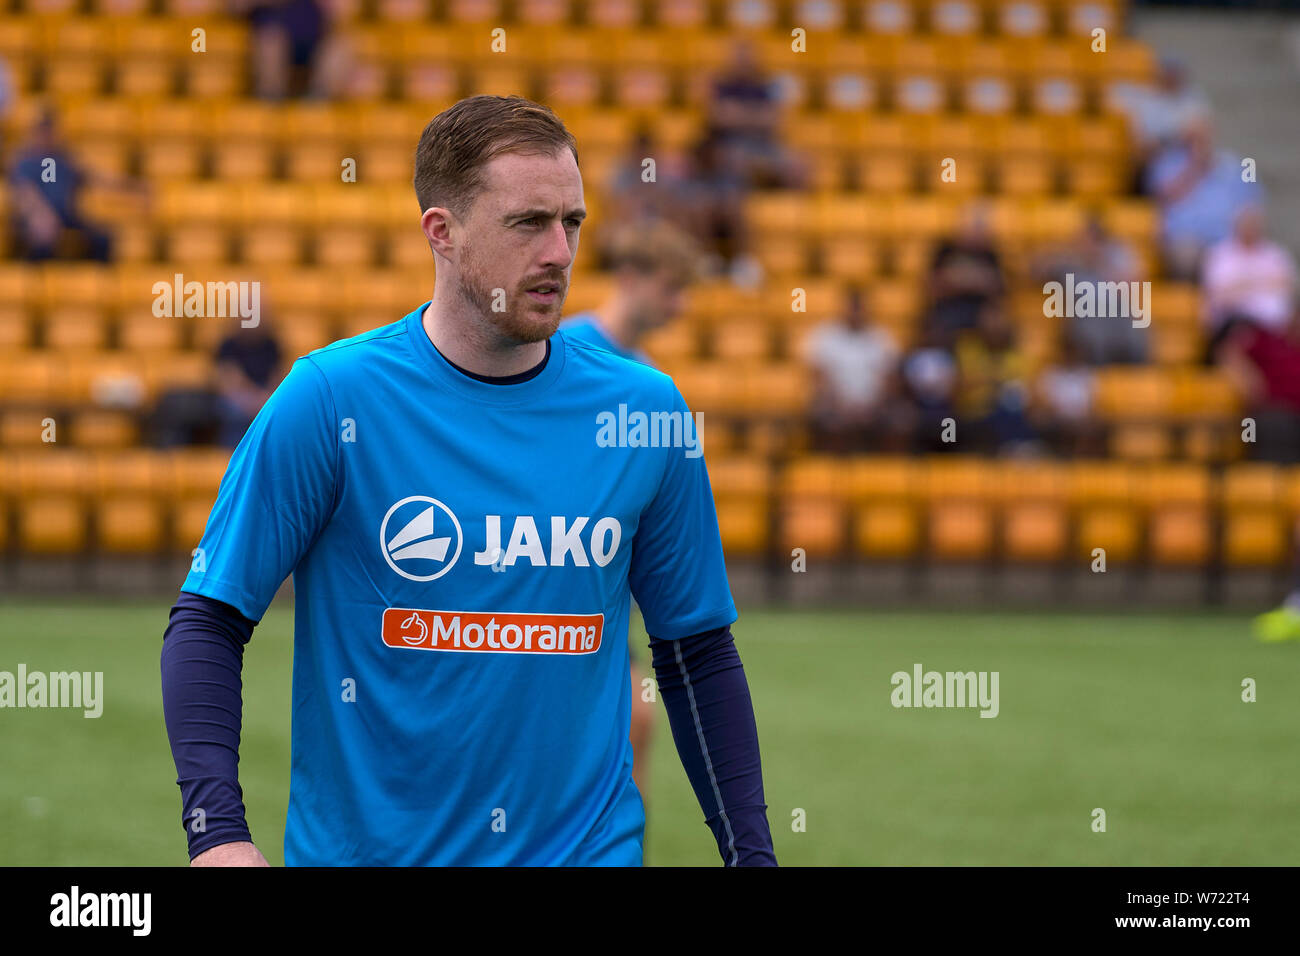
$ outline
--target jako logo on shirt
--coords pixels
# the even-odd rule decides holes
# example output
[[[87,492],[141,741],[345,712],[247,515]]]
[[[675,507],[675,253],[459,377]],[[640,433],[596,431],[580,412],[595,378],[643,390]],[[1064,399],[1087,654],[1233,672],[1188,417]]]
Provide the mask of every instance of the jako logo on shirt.
[[[396,573],[410,580],[425,582],[434,580],[446,574],[455,564],[462,550],[462,531],[456,516],[446,505],[434,498],[423,496],[410,496],[393,504],[384,517],[380,531],[380,548],[388,564]],[[390,535],[390,523],[394,531]]]

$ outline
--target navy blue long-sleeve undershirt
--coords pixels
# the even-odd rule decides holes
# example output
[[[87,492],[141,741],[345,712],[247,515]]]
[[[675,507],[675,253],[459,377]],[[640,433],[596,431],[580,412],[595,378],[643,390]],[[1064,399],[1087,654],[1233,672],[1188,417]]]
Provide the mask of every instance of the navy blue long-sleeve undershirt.
[[[227,604],[183,591],[171,611],[160,658],[164,715],[177,771],[191,859],[208,849],[226,843],[251,840],[238,779],[238,752],[242,719],[242,654],[256,624]],[[654,670],[677,749],[726,866],[776,865],[764,800],[757,733],[748,686],[729,626],[670,642],[651,638]]]

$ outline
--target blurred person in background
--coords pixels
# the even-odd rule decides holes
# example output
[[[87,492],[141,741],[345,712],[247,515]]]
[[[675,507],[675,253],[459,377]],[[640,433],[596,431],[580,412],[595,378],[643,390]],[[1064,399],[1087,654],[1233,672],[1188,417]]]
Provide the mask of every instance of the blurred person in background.
[[[662,219],[688,224],[691,211],[683,206],[683,194],[688,178],[688,172],[684,160],[655,143],[653,132],[649,127],[642,127],[634,136],[625,153],[616,160],[606,187],[610,208],[610,222],[633,222],[645,219]],[[654,181],[646,181],[646,159],[654,159]]]
[[[1127,117],[1137,156],[1136,191],[1143,192],[1146,184],[1145,169],[1153,158],[1180,138],[1189,122],[1210,111],[1210,104],[1203,92],[1191,82],[1186,68],[1175,58],[1163,58],[1153,85],[1139,85],[1125,84],[1118,89],[1119,105]]]
[[[775,85],[762,69],[751,41],[741,39],[733,46],[731,63],[714,81],[708,115],[709,129],[721,144],[731,168],[751,186],[757,188],[802,188],[808,181],[808,165],[779,140],[779,104]]]
[[[1296,288],[1296,263],[1289,251],[1266,237],[1264,211],[1260,206],[1251,204],[1238,211],[1232,235],[1213,245],[1206,254],[1202,274],[1210,346],[1208,357],[1212,359],[1219,335],[1234,320],[1243,320],[1277,332],[1285,331],[1294,309]]]
[[[1175,279],[1196,279],[1206,248],[1230,236],[1238,212],[1247,204],[1260,202],[1259,183],[1243,181],[1244,172],[1239,156],[1214,148],[1212,125],[1207,115],[1201,114],[1185,123],[1182,139],[1154,159],[1148,170],[1150,193],[1160,202],[1162,218],[1162,244],[1166,272]]]
[[[851,287],[847,292],[842,316],[814,328],[805,346],[804,357],[814,372],[814,394],[810,411],[813,446],[820,451],[843,454],[875,450],[904,451],[910,419],[900,407],[897,370],[900,351],[892,335],[868,320],[861,290]]]
[[[342,88],[346,72],[345,53],[342,37],[332,27],[333,5],[325,0],[236,0],[236,6],[247,18],[252,36],[251,55],[254,95],[264,99],[276,100],[288,97],[330,98],[338,95]]]
[[[284,376],[284,353],[264,313],[256,326],[244,327],[238,321],[233,329],[218,345],[214,358],[216,392],[217,442],[232,449],[238,445],[248,427]]]
[[[16,87],[10,68],[4,56],[0,54],[0,162],[2,162],[7,148],[5,140],[5,130],[9,123],[9,118],[16,100]]]
[[[1031,405],[1030,419],[1034,428],[1044,439],[1055,454],[1066,457],[1103,457],[1105,453],[1105,431],[1095,412],[1097,372],[1087,360],[1084,351],[1068,327],[1062,331],[1058,360],[1047,366],[1038,377]]]
[[[916,347],[905,354],[900,366],[900,380],[911,418],[912,450],[918,454],[932,452],[952,452],[958,450],[957,442],[944,442],[945,420],[954,417],[954,401],[958,375],[955,357],[936,327],[923,329],[921,340]]]
[[[1129,282],[1139,279],[1138,259],[1131,245],[1108,233],[1098,217],[1090,215],[1079,235],[1065,247],[1042,257],[1035,269],[1044,281],[1064,281],[1067,274],[1073,275],[1074,286],[1078,287],[1085,283]],[[1113,317],[1104,319],[1092,316],[1074,316],[1067,319],[1072,350],[1077,350],[1081,359],[1094,365],[1146,362],[1149,352],[1149,328],[1135,327],[1131,321],[1126,322]]]
[[[1215,350],[1215,362],[1233,382],[1243,401],[1246,415],[1254,419],[1256,427],[1255,441],[1246,443],[1248,453],[1252,459],[1285,464],[1300,464],[1300,310],[1293,310],[1286,326],[1280,331],[1243,320],[1230,320],[1218,337]]]
[[[615,280],[610,296],[594,309],[568,317],[559,327],[569,340],[586,343],[643,364],[654,365],[641,346],[646,336],[674,319],[682,310],[687,289],[696,278],[698,270],[698,247],[686,232],[661,219],[623,223],[616,227],[604,247],[604,264]],[[633,778],[644,802],[648,800],[649,749],[653,736],[655,705],[643,699],[642,679],[647,675],[643,651],[630,643],[632,702],[630,741],[633,752]]]
[[[90,185],[129,191],[147,201],[148,191],[145,184],[129,179],[104,175],[80,163],[63,142],[58,130],[57,115],[47,108],[40,113],[27,140],[15,153],[9,177],[12,190],[12,226],[17,245],[17,258],[34,261],[65,257],[107,262],[112,259],[112,240],[108,231],[85,216],[81,209],[85,188]]]
[[[967,449],[971,445],[963,440],[962,429],[971,437],[976,450],[985,453],[1029,454],[1039,449],[1037,436],[1029,420],[1029,403],[1031,380],[1028,360],[1017,344],[1015,330],[999,300],[990,300],[981,307],[976,327],[959,332],[956,348],[957,381],[955,406],[958,420],[958,441]]]
[[[987,303],[1002,295],[1006,287],[999,255],[995,247],[987,208],[981,204],[974,204],[966,209],[957,234],[940,242],[935,248],[926,281],[929,306],[922,323],[927,332],[933,330],[937,341],[952,346],[961,332],[975,328],[982,310]]]
[[[707,133],[692,149],[689,176],[682,189],[683,208],[689,211],[690,230],[706,250],[708,274],[727,275],[736,285],[754,288],[761,280],[763,271],[749,250],[749,238],[744,212],[744,203],[749,191],[746,183],[726,162],[721,141]]]

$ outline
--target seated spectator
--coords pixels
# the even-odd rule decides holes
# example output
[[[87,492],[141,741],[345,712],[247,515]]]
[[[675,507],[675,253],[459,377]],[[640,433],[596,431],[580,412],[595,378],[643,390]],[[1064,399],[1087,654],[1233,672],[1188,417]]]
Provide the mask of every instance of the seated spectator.
[[[1140,193],[1146,180],[1143,173],[1147,165],[1156,155],[1182,137],[1187,124],[1210,111],[1210,105],[1203,92],[1192,84],[1184,66],[1174,58],[1162,59],[1154,84],[1147,86],[1125,84],[1118,89],[1119,106],[1127,116],[1139,165],[1137,185]]]
[[[651,219],[662,219],[679,223],[689,220],[690,210],[683,208],[683,191],[687,183],[688,173],[683,161],[672,153],[657,146],[650,128],[642,128],[636,134],[625,153],[614,162],[607,185],[607,191],[610,201],[610,221],[622,223]],[[647,158],[655,160],[653,182],[645,179]]]
[[[258,326],[247,328],[238,325],[218,346],[215,357],[217,436],[218,443],[231,448],[236,447],[260,409],[283,377],[283,352],[264,315]]]
[[[936,341],[951,347],[960,332],[974,328],[983,306],[1003,293],[1005,286],[1000,261],[988,223],[987,209],[978,204],[968,208],[957,235],[941,242],[935,249],[927,279],[929,305],[922,327],[937,334]]]
[[[868,322],[861,292],[853,288],[846,296],[844,316],[816,328],[807,343],[805,357],[814,371],[815,385],[811,411],[813,443],[820,450],[842,454],[870,450],[903,451],[907,423],[899,406],[896,373],[899,350],[891,334]]]
[[[1139,279],[1136,254],[1129,244],[1109,234],[1098,218],[1090,217],[1080,235],[1067,247],[1044,257],[1036,269],[1044,280],[1065,282],[1066,274],[1073,275],[1074,286],[1079,287],[1084,283],[1127,282]],[[1116,363],[1144,363],[1147,359],[1149,348],[1149,328],[1135,327],[1132,322],[1113,317],[1074,316],[1066,320],[1071,349],[1077,350],[1082,360],[1097,365]]]
[[[61,141],[54,112],[46,109],[39,115],[27,143],[16,152],[9,179],[13,190],[13,231],[17,245],[17,257],[31,262],[61,257],[87,259],[106,262],[111,259],[112,243],[108,231],[85,217],[81,210],[83,192],[88,183],[125,189],[148,195],[142,183],[101,175],[80,163]]]
[[[325,0],[238,0],[249,22],[252,35],[251,52],[254,94],[261,98],[276,100],[291,97],[331,98],[339,94],[343,85],[345,70],[343,40],[331,26],[332,12]]]
[[[1254,459],[1287,464],[1300,463],[1300,310],[1295,310],[1284,328],[1279,330],[1240,320],[1230,321],[1219,337],[1215,352],[1216,363],[1232,379],[1246,407],[1246,414],[1255,420],[1255,441],[1246,443],[1249,455]]]
[[[957,367],[953,356],[936,329],[923,330],[921,343],[904,357],[900,369],[902,389],[909,406],[912,432],[912,450],[916,453],[957,451],[958,443],[944,441],[945,420],[954,418],[954,399],[957,381]]]
[[[1068,457],[1102,457],[1105,453],[1105,431],[1095,414],[1096,372],[1074,336],[1068,330],[1062,334],[1060,359],[1046,368],[1038,378],[1031,407],[1031,420],[1035,429],[1043,436],[1055,454]]]
[[[1257,183],[1242,182],[1243,170],[1238,156],[1213,148],[1212,128],[1208,117],[1202,115],[1188,122],[1181,142],[1167,149],[1154,159],[1148,172],[1150,191],[1160,203],[1162,216],[1162,243],[1166,269],[1171,278],[1196,279],[1204,249],[1230,236],[1238,212],[1246,205],[1259,200],[1260,189]]]
[[[1279,332],[1284,331],[1291,318],[1296,290],[1296,264],[1289,251],[1265,237],[1263,209],[1256,205],[1248,205],[1238,212],[1233,235],[1213,245],[1206,254],[1202,275],[1207,311],[1208,333],[1212,346],[1219,333],[1235,318]]]
[[[807,165],[780,142],[778,134],[779,112],[775,85],[763,72],[750,41],[741,40],[733,48],[733,58],[727,69],[714,80],[709,113],[709,127],[727,153],[729,165],[752,186],[759,188],[797,188],[806,184],[808,177]]]
[[[720,141],[711,136],[706,136],[694,146],[689,176],[681,191],[683,208],[689,210],[689,229],[704,248],[712,253],[707,269],[712,274],[730,273],[732,280],[743,286],[752,286],[761,279],[761,270],[748,249],[748,236],[744,213],[744,202],[749,190],[743,180],[731,170],[724,160]]]
[[[956,349],[957,381],[955,406],[959,422],[958,441],[964,449],[990,453],[1020,453],[1036,451],[1037,437],[1029,421],[1030,376],[1027,359],[1016,344],[1015,331],[999,301],[993,300],[981,307],[976,327],[959,333]]]

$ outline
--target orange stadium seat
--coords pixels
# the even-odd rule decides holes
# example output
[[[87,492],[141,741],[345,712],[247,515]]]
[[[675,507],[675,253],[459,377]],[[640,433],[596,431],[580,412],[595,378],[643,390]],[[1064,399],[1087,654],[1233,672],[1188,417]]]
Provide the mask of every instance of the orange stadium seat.
[[[1284,564],[1291,555],[1286,530],[1286,524],[1278,512],[1270,511],[1246,511],[1228,514],[1224,519],[1223,552],[1227,563],[1234,566],[1276,566]]]
[[[779,532],[778,545],[782,553],[787,555],[796,548],[802,548],[808,556],[828,557],[842,554],[847,540],[847,512],[844,504],[838,501],[801,498],[783,501],[779,509]]]
[[[855,512],[854,535],[855,548],[858,553],[869,558],[904,558],[916,554],[920,549],[921,524],[917,508],[906,503],[886,501],[877,501],[858,506]]]
[[[84,505],[74,497],[46,495],[25,501],[18,511],[18,539],[23,552],[35,555],[76,555],[85,553],[87,542],[86,510]]]
[[[97,543],[106,553],[121,554],[144,554],[156,552],[163,543],[162,505],[155,498],[132,496],[115,496],[98,502],[93,517]]]
[[[79,411],[73,416],[70,431],[72,444],[82,447],[123,449],[138,443],[140,438],[139,428],[133,415],[117,411],[89,409]]]
[[[1203,564],[1209,558],[1211,547],[1211,534],[1209,514],[1205,509],[1190,507],[1162,507],[1152,514],[1149,534],[1152,559],[1160,564],[1189,566]]]
[[[987,558],[992,554],[994,538],[994,523],[991,509],[985,504],[974,501],[938,500],[930,504],[928,515],[928,542],[930,554],[938,560],[975,560]]]

